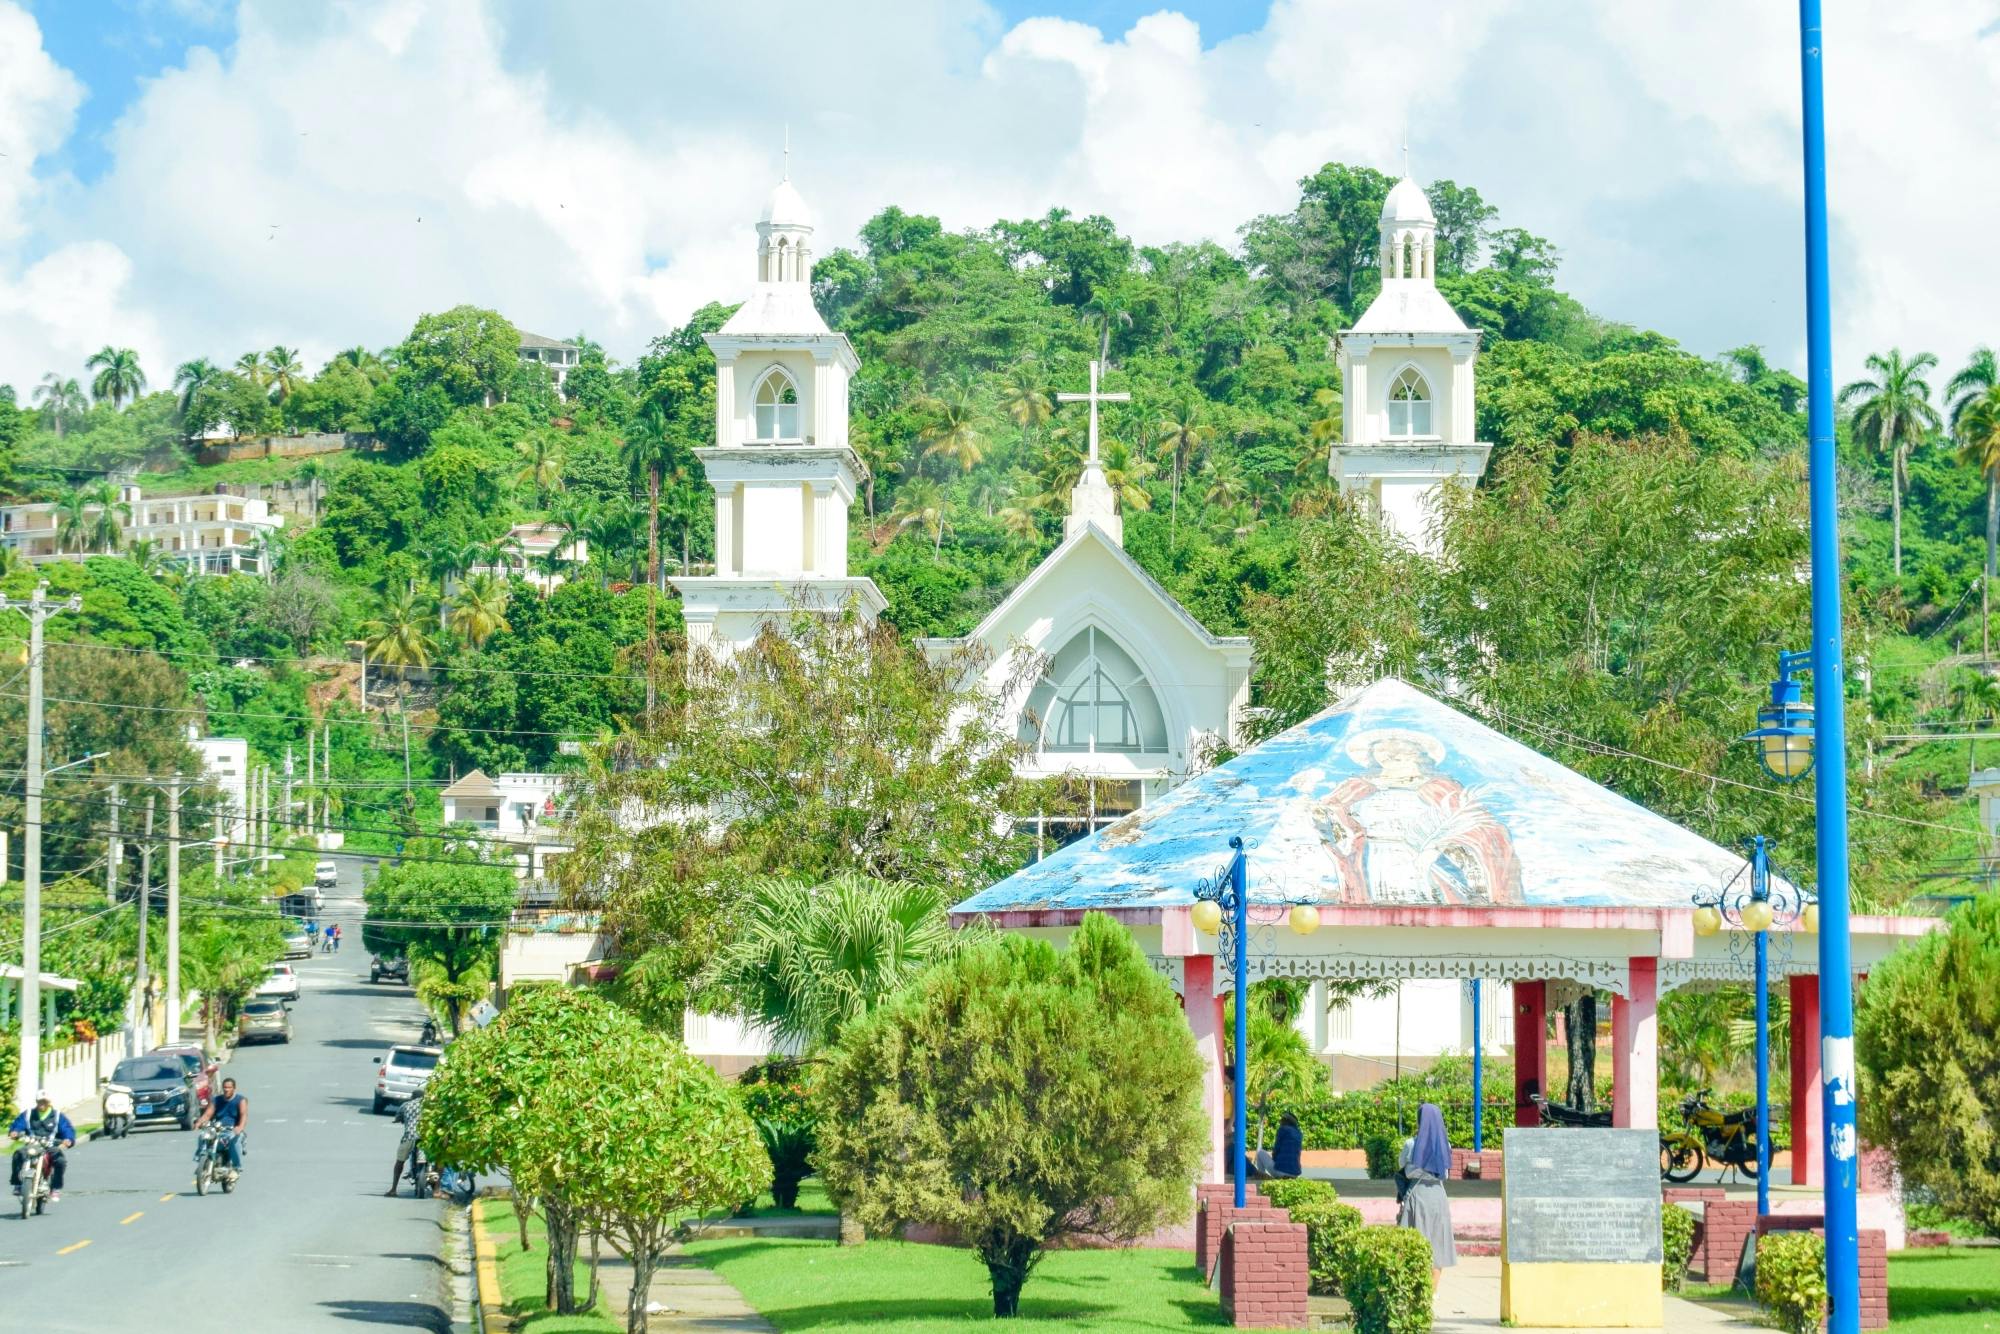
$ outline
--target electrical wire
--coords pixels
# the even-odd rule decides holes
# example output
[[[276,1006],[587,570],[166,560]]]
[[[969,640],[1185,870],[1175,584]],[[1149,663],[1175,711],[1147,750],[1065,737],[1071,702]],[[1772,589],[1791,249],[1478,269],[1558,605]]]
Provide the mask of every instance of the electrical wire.
[[[86,641],[61,641],[47,643],[48,648],[122,653],[171,659],[185,659],[222,667],[244,662],[295,666],[305,670],[335,670],[356,664],[346,659],[324,659],[228,654],[203,654],[184,650],[148,649]],[[594,672],[508,668],[451,664],[431,669],[448,675],[475,674],[543,678],[626,681],[643,685],[644,673]],[[395,667],[377,663],[378,670],[393,674]]]

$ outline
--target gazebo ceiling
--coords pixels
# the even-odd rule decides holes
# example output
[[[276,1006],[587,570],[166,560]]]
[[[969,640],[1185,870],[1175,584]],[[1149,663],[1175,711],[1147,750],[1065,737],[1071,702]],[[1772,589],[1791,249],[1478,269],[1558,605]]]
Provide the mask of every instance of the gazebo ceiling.
[[[1687,908],[1695,890],[1712,890],[1743,871],[1745,859],[1663,818],[1397,679],[1385,678],[1354,692],[1330,709],[1170,792],[1156,802],[959,903],[955,913],[993,913],[1037,909],[1185,908],[1197,884],[1226,866],[1231,836],[1245,839],[1251,900],[1392,908]]]

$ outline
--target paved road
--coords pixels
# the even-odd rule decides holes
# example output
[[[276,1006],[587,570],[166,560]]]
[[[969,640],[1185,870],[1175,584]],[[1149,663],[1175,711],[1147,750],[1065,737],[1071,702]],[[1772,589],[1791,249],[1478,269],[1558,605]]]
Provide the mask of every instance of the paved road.
[[[258,1045],[237,1050],[225,1068],[251,1100],[246,1172],[232,1195],[195,1196],[191,1182],[192,1135],[166,1128],[137,1130],[124,1141],[87,1141],[72,1151],[64,1200],[43,1216],[24,1221],[11,1212],[0,1220],[0,1327],[45,1331],[140,1331],[155,1334],[214,1329],[353,1332],[360,1325],[447,1330],[448,1275],[439,1257],[445,1211],[436,1201],[382,1197],[398,1133],[391,1118],[372,1115],[373,1057],[391,1042],[415,1040],[422,1012],[407,987],[367,983],[367,955],[360,947],[359,863],[342,859],[342,884],[325,908],[348,938],[340,953],[296,964],[302,983],[291,1045]]]

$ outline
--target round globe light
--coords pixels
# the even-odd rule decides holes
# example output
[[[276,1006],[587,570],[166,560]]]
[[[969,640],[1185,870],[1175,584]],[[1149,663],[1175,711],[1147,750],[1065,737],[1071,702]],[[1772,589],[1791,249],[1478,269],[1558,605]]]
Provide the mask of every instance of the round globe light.
[[[1812,768],[1814,757],[1814,737],[1810,734],[1801,735],[1795,733],[1761,737],[1761,759],[1766,769],[1776,777],[1787,782],[1800,780]]]
[[[1713,906],[1704,906],[1696,909],[1693,916],[1694,931],[1698,936],[1709,937],[1718,933],[1722,925],[1721,913]]]
[[[1213,900],[1200,900],[1194,906],[1191,912],[1191,918],[1195,927],[1204,933],[1213,935],[1219,933],[1222,917],[1221,905]]]
[[[1817,933],[1819,926],[1819,910],[1816,903],[1807,903],[1801,911],[1799,919],[1802,929],[1808,933]]]
[[[1319,909],[1313,904],[1300,904],[1291,907],[1289,922],[1292,931],[1301,935],[1309,935],[1318,928],[1320,921]]]
[[[1768,901],[1759,899],[1752,899],[1744,904],[1740,914],[1743,925],[1748,931],[1760,933],[1767,931],[1773,923],[1773,911]]]

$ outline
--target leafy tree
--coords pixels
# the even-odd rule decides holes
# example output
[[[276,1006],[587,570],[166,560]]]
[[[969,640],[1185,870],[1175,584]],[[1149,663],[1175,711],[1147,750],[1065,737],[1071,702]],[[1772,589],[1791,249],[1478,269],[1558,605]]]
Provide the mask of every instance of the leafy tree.
[[[92,395],[100,401],[109,400],[114,409],[121,408],[127,399],[135,399],[144,390],[146,379],[139,365],[137,353],[130,348],[116,348],[106,345],[87,360],[85,367],[98,372],[92,383]]]
[[[1947,418],[1953,432],[1957,433],[1961,419],[1973,404],[2000,386],[2000,359],[1991,347],[1982,346],[1975,349],[1967,363],[1947,384],[1944,396],[1948,403]]]
[[[817,1166],[831,1193],[874,1231],[914,1222],[947,1228],[970,1244],[989,1269],[996,1317],[1017,1315],[1022,1288],[1046,1247],[1074,1235],[1129,1242],[1184,1212],[1201,1150],[1200,1060],[1173,992],[1147,965],[1125,929],[1103,915],[1087,915],[1063,954],[1044,941],[1012,936],[985,941],[923,975],[908,991],[845,1029],[824,1070]]]
[[[1859,1107],[1863,1140],[1891,1149],[1907,1184],[1931,1190],[1947,1215],[1968,1221],[1989,1235],[2000,1231],[2000,1066],[2000,897],[1982,894],[1952,912],[1947,928],[1899,951],[1873,972],[1860,992],[1856,1020],[1856,1054],[1862,1079]]]
[[[414,860],[384,867],[364,892],[364,938],[399,947],[416,963],[436,967],[447,985],[455,985],[491,965],[503,927],[516,902],[517,888],[511,865],[483,864],[461,854],[448,854],[460,859],[455,862]],[[448,1019],[453,1033],[459,1030],[463,997],[454,992],[448,994]],[[448,855],[442,846],[425,842],[419,855],[435,857]]]
[[[498,312],[462,304],[442,313],[421,315],[398,350],[398,369],[390,382],[407,377],[407,384],[441,390],[454,406],[466,406],[501,397],[519,361],[520,333]]]
[[[1894,547],[1893,570],[1899,577],[1902,573],[1902,496],[1908,485],[1908,460],[1911,449],[1940,427],[1940,416],[1930,401],[1932,393],[1924,374],[1938,365],[1935,355],[1924,351],[1906,359],[1898,348],[1886,354],[1870,354],[1864,363],[1875,378],[1853,381],[1841,389],[1836,400],[1842,406],[1858,402],[1852,425],[1854,437],[1891,460]]]

